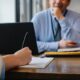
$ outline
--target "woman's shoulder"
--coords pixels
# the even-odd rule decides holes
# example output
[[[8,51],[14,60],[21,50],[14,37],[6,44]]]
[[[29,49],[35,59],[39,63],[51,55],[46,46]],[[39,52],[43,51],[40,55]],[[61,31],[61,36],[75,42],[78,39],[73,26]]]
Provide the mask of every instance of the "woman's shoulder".
[[[40,17],[44,17],[49,15],[47,14],[51,11],[48,9],[41,11],[35,14],[35,16]]]

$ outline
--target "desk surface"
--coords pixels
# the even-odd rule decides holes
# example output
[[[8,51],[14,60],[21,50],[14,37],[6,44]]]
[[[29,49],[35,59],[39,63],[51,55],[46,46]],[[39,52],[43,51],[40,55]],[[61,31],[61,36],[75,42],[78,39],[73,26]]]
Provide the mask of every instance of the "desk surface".
[[[52,79],[59,80],[68,80],[72,79],[73,80],[78,79],[79,80],[80,78],[80,58],[56,58],[44,69],[31,69],[17,68],[12,70],[8,72],[6,72],[6,80],[21,80],[25,79],[36,80],[54,80]]]

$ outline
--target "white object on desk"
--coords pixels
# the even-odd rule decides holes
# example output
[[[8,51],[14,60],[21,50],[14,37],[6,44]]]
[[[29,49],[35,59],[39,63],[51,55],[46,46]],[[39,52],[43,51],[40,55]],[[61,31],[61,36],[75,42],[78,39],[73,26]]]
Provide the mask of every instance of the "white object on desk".
[[[52,58],[48,57],[50,58],[46,57],[42,58],[38,57],[32,57],[32,60],[30,64],[28,65],[21,66],[19,67],[26,68],[44,68],[55,58]]]
[[[58,52],[63,52],[66,51],[64,52],[75,51],[80,51],[80,47],[75,47],[77,48],[68,48],[58,49]]]

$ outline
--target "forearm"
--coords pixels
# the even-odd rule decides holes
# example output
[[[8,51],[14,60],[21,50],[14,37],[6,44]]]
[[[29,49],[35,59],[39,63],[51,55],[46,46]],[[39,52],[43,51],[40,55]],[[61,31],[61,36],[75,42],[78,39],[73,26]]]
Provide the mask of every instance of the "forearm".
[[[46,51],[57,51],[57,50],[59,46],[59,42],[45,42],[37,41],[38,48],[39,52]]]
[[[18,64],[16,58],[14,54],[9,55],[3,56],[3,60],[5,64],[5,68],[7,69],[4,70],[8,70],[17,66],[18,66]]]

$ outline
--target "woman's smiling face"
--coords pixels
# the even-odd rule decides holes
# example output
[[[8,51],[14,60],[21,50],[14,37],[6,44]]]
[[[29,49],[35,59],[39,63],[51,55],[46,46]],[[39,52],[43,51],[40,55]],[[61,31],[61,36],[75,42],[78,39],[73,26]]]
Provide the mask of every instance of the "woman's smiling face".
[[[50,7],[55,8],[53,7],[57,7],[61,9],[61,11],[64,11],[68,6],[70,2],[70,0],[49,0]]]

